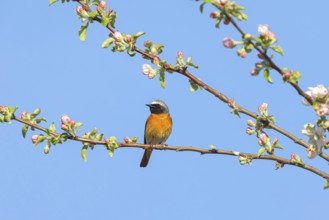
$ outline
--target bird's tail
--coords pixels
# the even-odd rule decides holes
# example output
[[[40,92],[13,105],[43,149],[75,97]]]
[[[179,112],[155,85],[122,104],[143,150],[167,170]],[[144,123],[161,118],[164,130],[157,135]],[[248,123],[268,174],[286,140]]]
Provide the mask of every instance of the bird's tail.
[[[140,167],[146,167],[148,164],[150,157],[152,153],[153,149],[146,149],[144,152],[144,154],[140,164]]]

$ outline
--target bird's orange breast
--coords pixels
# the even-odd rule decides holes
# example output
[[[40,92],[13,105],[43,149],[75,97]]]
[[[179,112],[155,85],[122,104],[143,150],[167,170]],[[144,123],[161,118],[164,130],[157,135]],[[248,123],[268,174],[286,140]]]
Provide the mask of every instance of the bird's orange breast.
[[[169,114],[165,113],[161,114],[151,114],[147,120],[145,127],[144,142],[146,144],[161,144],[165,142],[171,133],[172,129],[172,120]]]

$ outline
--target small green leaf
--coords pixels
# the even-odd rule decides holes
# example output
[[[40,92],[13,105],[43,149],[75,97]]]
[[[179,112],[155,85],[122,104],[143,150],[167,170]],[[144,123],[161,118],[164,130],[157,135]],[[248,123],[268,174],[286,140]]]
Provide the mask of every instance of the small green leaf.
[[[82,122],[78,122],[74,124],[76,125],[73,127],[77,128],[83,126],[83,123]]]
[[[159,78],[161,87],[164,88],[166,87],[165,75],[164,71],[160,71],[160,75]]]
[[[277,171],[279,169],[282,168],[283,168],[284,164],[277,161],[275,166]]]
[[[87,154],[88,144],[86,143],[84,143],[83,148],[81,149],[81,153],[82,159],[85,161],[83,162],[87,162]]]
[[[109,38],[108,38],[103,42],[102,47],[103,48],[108,48],[114,41],[115,40],[111,37]]]
[[[279,46],[271,46],[271,49],[276,52],[283,56],[284,54],[284,53],[283,49]]]
[[[114,149],[110,149],[109,152],[109,156],[112,157],[114,156]]]
[[[145,34],[145,32],[139,32],[135,34],[132,36],[135,38],[137,38]]]
[[[54,122],[50,125],[49,130],[51,132],[56,132],[56,130]]]
[[[267,82],[272,83],[273,83],[273,82],[270,76],[270,73],[269,69],[266,68],[264,71],[264,77]]]
[[[22,130],[22,134],[25,139],[26,135],[26,134],[28,130],[29,126],[25,124],[24,126],[23,124]]]
[[[97,17],[99,15],[98,11],[93,11],[89,13],[89,17],[92,18]]]
[[[275,148],[282,149],[283,151],[284,148],[282,146],[278,144],[274,144],[273,147]]]
[[[84,23],[81,27],[79,31],[79,37],[81,41],[85,41],[86,39],[86,33],[89,23],[90,22],[85,22],[87,23]]]
[[[204,5],[207,3],[203,3],[199,6],[201,7],[199,8],[201,13],[203,13],[204,7]]]
[[[190,91],[193,92],[197,91],[199,88],[199,86],[194,82],[190,80],[189,83],[190,81]]]
[[[103,16],[102,15],[102,19],[101,24],[106,27],[110,21],[110,18]]]
[[[257,155],[259,157],[267,150],[263,147],[261,147],[258,152]]]
[[[50,6],[58,1],[59,0],[50,0],[49,5]]]
[[[300,72],[296,71],[297,72],[293,72],[295,73],[291,75],[289,79],[289,82],[294,83],[298,83],[298,81],[302,75]]]
[[[328,189],[329,187],[329,179],[327,179],[325,185],[324,184],[324,189]]]
[[[100,141],[102,140],[103,134],[101,133],[99,134],[97,134],[95,138],[95,140]]]

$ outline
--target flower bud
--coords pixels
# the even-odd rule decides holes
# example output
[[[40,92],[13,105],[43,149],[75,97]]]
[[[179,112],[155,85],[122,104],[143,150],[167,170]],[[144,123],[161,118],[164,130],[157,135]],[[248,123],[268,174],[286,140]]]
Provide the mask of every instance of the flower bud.
[[[33,144],[35,144],[37,141],[39,137],[40,136],[36,134],[32,136],[31,139]]]
[[[70,123],[71,120],[69,116],[65,115],[63,115],[61,119],[62,124],[66,124]]]
[[[216,19],[215,18],[219,17],[220,13],[217,11],[215,11],[210,14],[210,18]]]
[[[267,24],[260,24],[258,27],[258,33],[262,36],[263,36],[267,35],[270,31],[269,25]]]
[[[223,39],[223,43],[224,47],[229,48],[233,48],[237,45],[236,44],[232,38],[229,38],[227,37]]]
[[[129,137],[125,137],[124,140],[125,143],[131,143],[132,142],[130,138]]]
[[[251,135],[255,133],[255,130],[254,130],[249,127],[246,128],[246,133],[249,135]]]
[[[121,33],[117,31],[117,33],[116,31],[113,35],[115,39],[115,41],[120,41],[122,38],[123,37]]]
[[[247,125],[251,127],[254,127],[255,126],[255,122],[253,120],[249,119],[247,122]]]
[[[23,111],[21,114],[21,119],[24,120],[29,120],[30,118],[30,113],[29,112]]]

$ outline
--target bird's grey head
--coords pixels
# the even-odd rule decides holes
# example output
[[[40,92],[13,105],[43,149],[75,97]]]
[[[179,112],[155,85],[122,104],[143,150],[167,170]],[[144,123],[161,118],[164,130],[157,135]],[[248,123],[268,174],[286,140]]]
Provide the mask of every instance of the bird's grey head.
[[[151,113],[156,114],[168,113],[169,115],[169,109],[167,105],[161,100],[155,100],[150,104],[146,104],[150,109]]]

